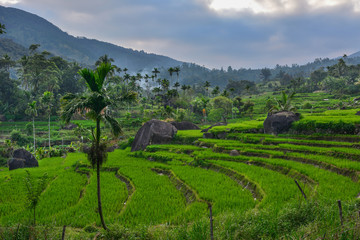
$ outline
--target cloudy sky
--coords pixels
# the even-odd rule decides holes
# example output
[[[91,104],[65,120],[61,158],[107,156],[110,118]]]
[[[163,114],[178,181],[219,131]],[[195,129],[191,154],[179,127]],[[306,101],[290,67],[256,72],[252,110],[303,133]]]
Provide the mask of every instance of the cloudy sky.
[[[312,61],[316,58],[335,57],[360,51],[360,0],[0,0],[0,5],[14,7],[34,13],[48,20],[70,34],[77,36],[83,36],[113,43],[121,46],[169,56],[178,60],[196,63],[211,68],[217,68],[231,66],[235,68],[250,68],[273,67],[277,64],[302,64]]]

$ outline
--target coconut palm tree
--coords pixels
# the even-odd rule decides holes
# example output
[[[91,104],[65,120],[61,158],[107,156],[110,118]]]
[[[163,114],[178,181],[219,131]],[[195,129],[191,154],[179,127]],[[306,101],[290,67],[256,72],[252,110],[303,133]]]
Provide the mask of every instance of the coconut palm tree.
[[[110,115],[108,109],[114,102],[108,96],[106,90],[103,85],[106,77],[113,69],[112,63],[103,63],[94,71],[86,68],[82,69],[78,72],[86,81],[89,91],[81,95],[67,94],[62,99],[62,105],[61,118],[68,123],[73,115],[78,112],[87,112],[87,116],[96,122],[95,134],[92,130],[93,140],[92,145],[88,154],[88,158],[94,168],[96,165],[97,179],[98,210],[103,228],[107,230],[103,216],[101,200],[100,177],[100,167],[107,160],[106,144],[100,141],[101,139],[101,131],[100,124],[102,121],[107,123],[111,127],[112,133],[116,136],[121,133],[121,128],[117,120]],[[133,99],[136,95],[127,95],[115,101]]]
[[[103,63],[113,63],[114,61],[114,59],[109,57],[106,53],[104,56],[98,57],[100,58],[96,61],[95,66],[97,66],[97,67],[101,65]]]
[[[179,67],[175,67],[173,70],[173,72],[175,72],[177,76],[177,82],[179,82],[179,76],[180,68]]]
[[[37,104],[36,106],[37,102],[35,101],[31,102],[33,103],[28,103],[28,106],[26,110],[25,109],[25,114],[26,114],[32,117],[33,127],[33,139],[34,149],[34,153],[36,152],[36,148],[35,131],[35,122],[34,120],[37,115],[38,115],[37,110]]]
[[[48,139],[49,147],[49,151],[51,147],[51,141],[50,128],[50,124],[51,110],[53,99],[53,93],[48,91],[47,91],[45,92],[44,92],[42,97],[41,98],[41,103],[46,107],[46,111],[48,115],[48,133],[49,141]]]
[[[273,112],[290,111],[296,111],[296,109],[292,104],[291,106],[291,102],[295,94],[295,92],[291,93],[292,94],[288,95],[283,91],[282,90],[282,95],[280,100],[276,99],[275,100],[277,105],[274,105],[269,111],[269,112]]]
[[[177,82],[172,86],[176,89],[177,92],[179,87],[180,87],[180,84],[181,83]]]
[[[209,98],[209,87],[211,86],[210,82],[206,81],[204,85],[206,91],[208,95]]]
[[[170,77],[170,81],[172,81],[172,77],[174,70],[174,68],[170,67],[168,70]],[[170,83],[171,85],[171,82]]]
[[[155,69],[151,72],[154,74],[155,78],[157,78],[157,74],[158,74],[161,72],[157,69],[159,68],[153,68]]]

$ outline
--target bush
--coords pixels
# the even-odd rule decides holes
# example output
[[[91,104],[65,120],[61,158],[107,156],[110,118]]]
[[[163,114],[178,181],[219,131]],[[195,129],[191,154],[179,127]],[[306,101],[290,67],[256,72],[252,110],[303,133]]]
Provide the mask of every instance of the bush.
[[[19,131],[17,130],[13,130],[10,134],[10,138],[12,142],[16,142],[19,146],[25,146],[31,142],[31,141],[27,136],[23,134]]]
[[[302,106],[302,109],[311,109],[312,108],[312,104],[308,102],[306,103]]]
[[[109,227],[109,231],[103,231],[104,237],[106,239],[144,239],[142,240],[152,239],[152,238],[145,227],[144,228],[134,229],[129,229],[119,225],[114,225]]]
[[[208,116],[208,120],[211,122],[218,122],[222,120],[222,116],[224,113],[224,109],[218,108],[219,109],[215,109],[211,110],[211,111]]]
[[[317,122],[314,120],[302,120],[304,121],[294,122],[292,125],[292,129],[296,131],[298,133],[316,133],[318,132],[332,134],[355,134],[356,130],[356,127],[354,123],[348,123],[341,121],[342,120],[336,122],[332,121],[326,122]]]
[[[31,122],[30,122],[26,124],[25,129],[26,134],[29,136],[33,134],[33,126]]]

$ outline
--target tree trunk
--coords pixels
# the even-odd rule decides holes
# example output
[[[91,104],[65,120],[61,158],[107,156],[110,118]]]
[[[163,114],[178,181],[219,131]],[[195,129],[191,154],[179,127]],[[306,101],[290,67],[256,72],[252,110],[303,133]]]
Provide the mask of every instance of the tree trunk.
[[[97,161],[97,186],[98,204],[98,209],[101,221],[101,223],[104,229],[107,230],[107,229],[103,216],[101,199],[101,195],[100,178],[100,162],[98,158]],[[96,150],[97,154],[98,154],[100,142],[100,119],[97,119],[96,122]]]
[[[50,112],[49,114],[49,118],[48,121],[49,119],[48,124],[48,130],[49,132],[48,131],[49,141],[49,151],[51,147],[50,129]]]
[[[35,133],[35,129],[34,116],[33,119],[33,135],[34,149],[34,155],[36,151]]]
[[[34,222],[34,226],[36,226],[36,214],[35,209],[36,209],[34,206],[33,216],[34,220],[33,218]]]

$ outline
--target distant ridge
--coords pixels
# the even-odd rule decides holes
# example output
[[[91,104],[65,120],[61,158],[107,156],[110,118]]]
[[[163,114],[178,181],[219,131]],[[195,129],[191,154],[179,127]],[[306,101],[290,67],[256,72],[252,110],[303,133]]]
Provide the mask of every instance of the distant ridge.
[[[80,63],[88,65],[93,65],[100,56],[107,54],[115,60],[115,64],[122,68],[126,67],[131,71],[136,72],[143,69],[150,70],[156,67],[164,67],[166,68],[181,65],[183,62],[164,56],[154,54],[150,54],[143,51],[138,51],[93,39],[89,39],[82,37],[75,37],[68,34],[45,19],[38,16],[19,9],[0,6],[0,22],[6,25],[6,33],[0,38],[7,38],[11,39],[16,43],[28,48],[32,44],[41,44],[40,50],[45,50],[69,60],[74,60]]]

